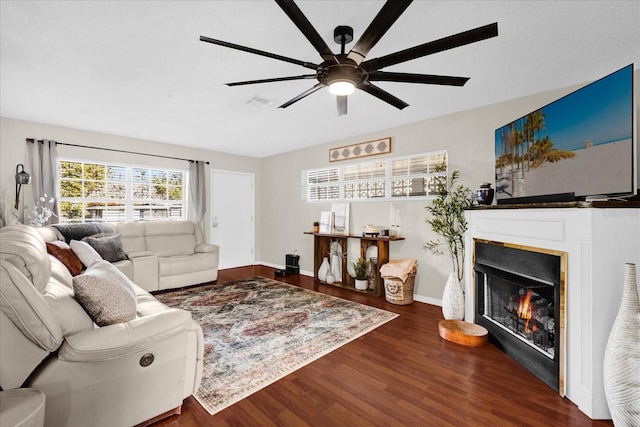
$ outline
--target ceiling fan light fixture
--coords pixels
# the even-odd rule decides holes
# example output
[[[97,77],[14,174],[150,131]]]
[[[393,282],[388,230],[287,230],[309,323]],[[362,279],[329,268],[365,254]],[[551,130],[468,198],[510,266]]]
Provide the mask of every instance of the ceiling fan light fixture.
[[[352,94],[355,90],[355,85],[353,82],[346,80],[336,80],[329,85],[329,90],[332,94],[340,96],[344,96]]]

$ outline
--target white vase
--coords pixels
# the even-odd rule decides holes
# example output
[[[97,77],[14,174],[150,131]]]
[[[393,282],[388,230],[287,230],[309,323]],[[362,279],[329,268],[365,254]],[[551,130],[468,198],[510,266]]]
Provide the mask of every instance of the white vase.
[[[366,290],[368,287],[368,282],[365,278],[364,280],[356,279],[355,282],[355,288],[358,290]]]
[[[325,282],[326,280],[327,273],[330,269],[330,266],[327,257],[324,257],[320,267],[319,267],[317,275],[319,281]]]
[[[342,260],[340,256],[336,255],[332,255],[331,262],[331,270],[333,273],[335,282],[342,282]]]
[[[445,285],[442,300],[442,311],[445,320],[464,320],[464,294],[460,283],[455,272],[450,273],[447,281]]]
[[[613,325],[605,350],[603,369],[605,395],[611,414],[613,422],[616,427],[633,426],[640,426],[640,303],[638,293],[635,264],[627,263],[625,267],[625,282],[621,305]]]

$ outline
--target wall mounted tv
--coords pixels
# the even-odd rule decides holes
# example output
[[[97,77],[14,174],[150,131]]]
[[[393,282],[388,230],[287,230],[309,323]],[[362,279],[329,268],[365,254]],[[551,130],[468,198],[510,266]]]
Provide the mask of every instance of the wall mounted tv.
[[[495,159],[496,198],[498,204],[583,200],[588,196],[605,195],[610,197],[632,195],[634,183],[633,178],[634,159],[633,146],[633,63],[568,95],[509,123],[495,131]]]

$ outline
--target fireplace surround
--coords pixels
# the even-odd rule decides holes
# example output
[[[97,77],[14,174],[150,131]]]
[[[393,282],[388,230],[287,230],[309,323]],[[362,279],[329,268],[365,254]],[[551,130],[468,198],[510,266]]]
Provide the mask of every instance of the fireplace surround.
[[[516,205],[503,205],[473,208],[465,212],[469,227],[465,236],[465,271],[469,272],[465,277],[465,320],[478,324],[478,316],[475,309],[476,283],[474,240],[496,242],[509,246],[535,248],[545,251],[554,251],[566,254],[565,299],[565,361],[560,360],[559,369],[564,369],[564,384],[565,396],[578,406],[580,410],[593,419],[611,419],[604,392],[602,367],[607,340],[621,301],[624,281],[624,262],[640,263],[640,210],[637,203],[628,208],[609,207],[605,204],[595,208],[592,203],[580,202],[570,204],[566,207],[537,205],[532,206]]]

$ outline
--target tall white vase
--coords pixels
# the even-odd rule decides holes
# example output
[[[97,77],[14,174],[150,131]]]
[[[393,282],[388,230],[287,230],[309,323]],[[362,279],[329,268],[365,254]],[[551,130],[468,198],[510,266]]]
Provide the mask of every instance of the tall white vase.
[[[615,427],[634,426],[640,426],[640,304],[637,285],[636,270],[635,264],[627,263],[625,267],[625,281],[622,301],[610,334],[605,351],[603,369],[605,394]]]
[[[457,278],[457,273],[451,272],[445,285],[442,300],[442,310],[444,319],[449,320],[464,320],[464,294],[460,283]]]

